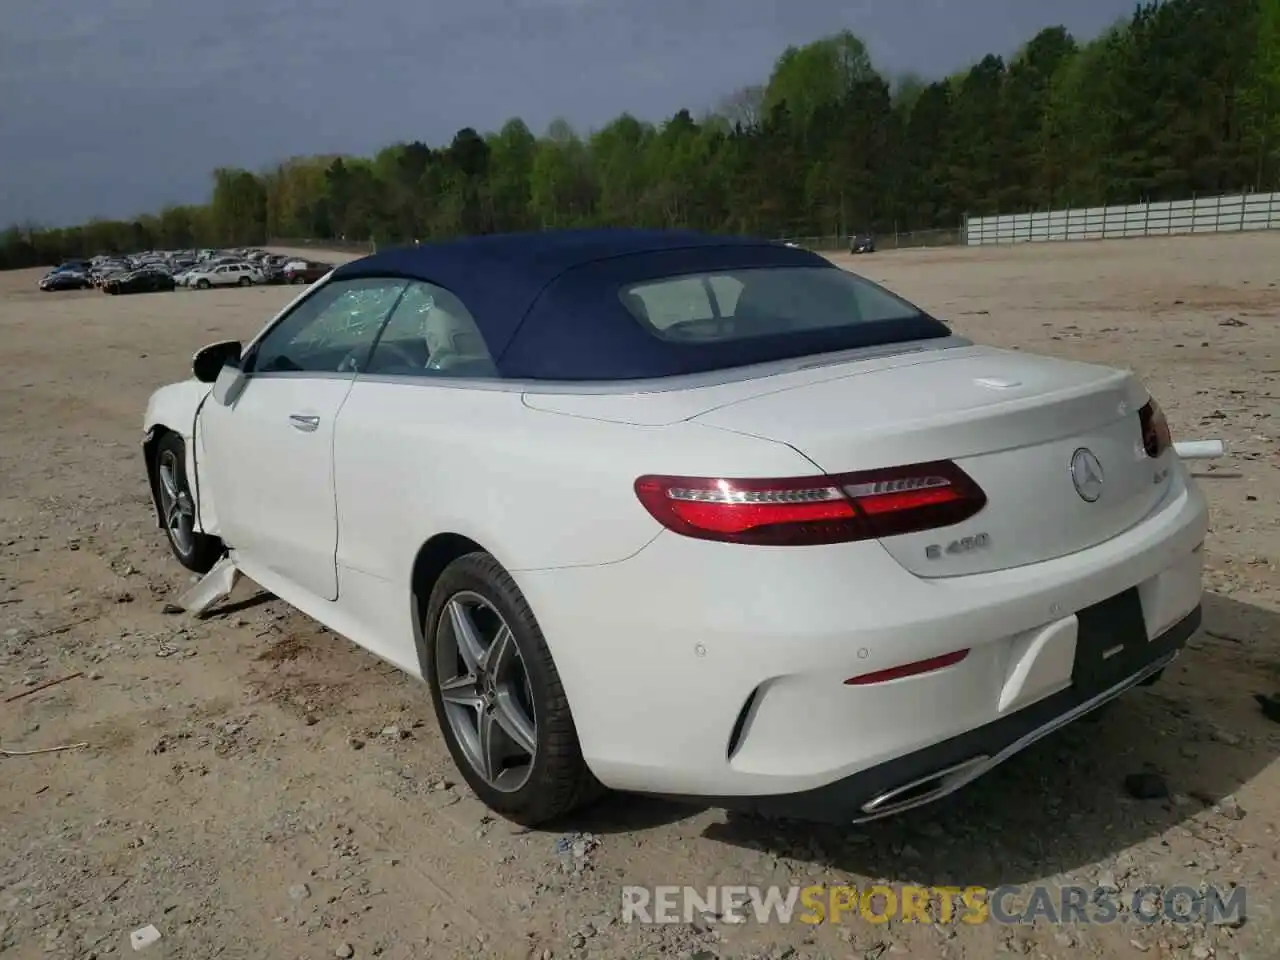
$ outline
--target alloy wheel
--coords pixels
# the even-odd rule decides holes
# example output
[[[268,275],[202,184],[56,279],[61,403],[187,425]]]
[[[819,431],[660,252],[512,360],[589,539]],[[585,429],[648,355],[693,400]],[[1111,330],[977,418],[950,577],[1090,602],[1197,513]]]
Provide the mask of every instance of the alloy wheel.
[[[507,794],[519,791],[529,780],[537,753],[537,724],[532,691],[523,658],[511,629],[497,609],[477,592],[461,591],[449,598],[435,628],[435,677],[450,729],[472,769],[493,789]]]
[[[161,507],[166,529],[175,547],[184,557],[190,555],[195,545],[195,510],[190,495],[184,488],[180,479],[182,475],[175,453],[171,450],[161,452],[158,465]]]

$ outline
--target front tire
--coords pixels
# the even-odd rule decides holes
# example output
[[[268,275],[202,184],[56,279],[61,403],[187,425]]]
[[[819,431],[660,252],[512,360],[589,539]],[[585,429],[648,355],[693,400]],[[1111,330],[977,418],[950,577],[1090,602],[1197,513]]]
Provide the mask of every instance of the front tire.
[[[171,551],[183,566],[197,573],[206,573],[217,563],[224,551],[221,539],[203,534],[195,529],[195,507],[185,470],[185,443],[179,435],[169,432],[157,443],[153,470],[162,520]]]
[[[209,289],[211,285],[208,280],[201,278],[196,283],[196,287],[199,289],[205,290]]]
[[[440,728],[456,767],[478,798],[494,812],[520,825],[533,827],[566,815],[597,798],[604,791],[585,764],[569,705],[553,659],[532,611],[510,575],[489,554],[477,552],[458,558],[445,569],[431,594],[423,624],[423,665]]]
[[[238,285],[242,287],[246,287],[250,286],[252,282],[249,277],[241,277],[238,281]]]

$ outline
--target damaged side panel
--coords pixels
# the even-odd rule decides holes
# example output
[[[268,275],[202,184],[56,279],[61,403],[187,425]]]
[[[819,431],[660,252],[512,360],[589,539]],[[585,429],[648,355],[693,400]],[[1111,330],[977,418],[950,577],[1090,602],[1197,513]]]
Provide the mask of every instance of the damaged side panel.
[[[177,599],[170,607],[199,618],[231,595],[241,576],[232,556],[228,554]]]

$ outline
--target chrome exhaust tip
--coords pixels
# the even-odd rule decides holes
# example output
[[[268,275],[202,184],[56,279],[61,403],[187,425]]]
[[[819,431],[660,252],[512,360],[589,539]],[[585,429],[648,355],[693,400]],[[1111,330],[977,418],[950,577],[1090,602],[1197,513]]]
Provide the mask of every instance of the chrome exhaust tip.
[[[978,755],[963,762],[902,785],[880,794],[863,805],[861,809],[864,816],[855,819],[853,823],[863,823],[900,813],[913,808],[929,804],[959,789],[984,774],[994,764],[990,755]]]
[[[956,791],[977,779],[1034,743],[1100,707],[1159,673],[1177,658],[1179,651],[1175,650],[1148,664],[1136,673],[1024,735],[993,755],[983,754],[879,794],[861,807],[862,816],[853,818],[852,823],[863,824],[931,803]]]

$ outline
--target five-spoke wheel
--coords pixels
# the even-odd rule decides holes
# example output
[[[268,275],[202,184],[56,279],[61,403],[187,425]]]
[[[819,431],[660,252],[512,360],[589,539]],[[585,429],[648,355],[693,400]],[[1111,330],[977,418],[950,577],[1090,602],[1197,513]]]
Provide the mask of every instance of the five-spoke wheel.
[[[534,614],[510,575],[490,554],[475,551],[448,564],[433,587],[422,625],[419,653],[440,726],[455,764],[474,792],[492,810],[518,823],[533,826],[560,817],[588,803],[604,792],[584,761],[573,718],[556,666]]]
[[[183,566],[201,574],[212,568],[224,551],[220,539],[201,533],[197,528],[195,504],[187,479],[185,465],[185,445],[181,437],[174,433],[167,433],[161,438],[156,447],[153,471],[161,520],[172,551]]]
[[[437,678],[448,722],[471,766],[493,789],[508,793],[519,790],[528,780],[537,755],[537,728],[533,694],[520,652],[510,627],[493,605],[477,592],[461,591],[450,597],[438,625],[435,645]]]

